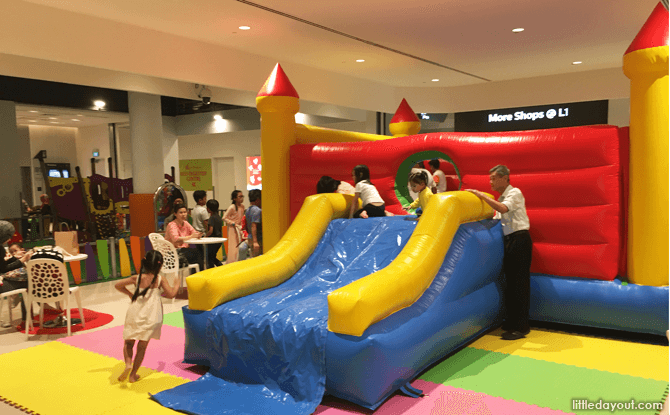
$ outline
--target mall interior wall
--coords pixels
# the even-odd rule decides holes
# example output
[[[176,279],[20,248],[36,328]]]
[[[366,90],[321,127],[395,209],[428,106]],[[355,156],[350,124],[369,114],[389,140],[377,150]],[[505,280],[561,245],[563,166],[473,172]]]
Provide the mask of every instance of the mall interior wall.
[[[96,159],[96,173],[107,176],[109,174],[107,160],[110,156],[109,129],[107,123],[95,126],[78,128],[78,133],[76,137],[76,148],[77,160],[76,164],[72,165],[72,174],[75,175],[74,166],[79,166],[83,177],[87,177],[92,174],[91,161],[93,157],[93,150],[99,151],[99,155]],[[50,156],[49,161],[51,162]]]

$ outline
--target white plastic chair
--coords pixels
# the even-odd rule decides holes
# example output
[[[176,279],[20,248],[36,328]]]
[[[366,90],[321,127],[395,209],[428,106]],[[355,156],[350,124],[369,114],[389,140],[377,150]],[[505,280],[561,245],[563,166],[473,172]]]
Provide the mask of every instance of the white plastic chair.
[[[13,315],[12,310],[13,306],[12,301],[12,296],[20,294],[24,294],[23,295],[22,301],[26,302],[26,294],[27,290],[23,288],[14,290],[8,292],[0,293],[0,314],[2,311],[3,302],[7,301],[8,307],[9,317],[9,321],[6,323],[0,320],[0,324],[3,328],[10,327],[13,320]]]
[[[163,264],[161,272],[165,275],[168,274],[174,274],[175,278],[179,278],[179,292],[184,285],[185,273],[187,271],[190,276],[190,270],[194,269],[196,273],[200,271],[199,264],[189,264],[188,267],[179,268],[179,260],[177,250],[175,246],[161,235],[156,233],[152,233],[148,236],[154,249],[160,252],[163,256]]]
[[[66,312],[67,322],[67,334],[71,337],[71,313],[69,305],[70,296],[74,293],[79,311],[82,327],[85,327],[85,320],[81,304],[81,299],[79,287],[69,287],[68,275],[65,264],[61,261],[50,259],[38,259],[28,261],[26,265],[28,276],[28,286],[26,304],[27,310],[31,310],[33,302],[40,303],[40,328],[43,326],[44,304],[49,303],[60,302]],[[29,332],[32,327],[32,318],[26,318],[26,338],[29,339]]]

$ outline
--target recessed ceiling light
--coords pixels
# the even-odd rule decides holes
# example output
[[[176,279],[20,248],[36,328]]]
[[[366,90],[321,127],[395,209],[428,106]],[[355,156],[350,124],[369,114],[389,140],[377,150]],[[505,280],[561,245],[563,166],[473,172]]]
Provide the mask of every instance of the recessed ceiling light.
[[[78,119],[73,119],[71,120],[77,122],[82,121]]]
[[[29,120],[29,122],[36,122],[36,120]]]
[[[38,113],[38,111],[36,110],[31,110],[28,112],[33,113]]]
[[[52,121],[49,123],[55,124],[59,124],[59,122],[53,121]]]
[[[105,107],[106,103],[104,101],[100,100],[95,100],[94,103],[95,107],[100,108]]]
[[[515,33],[523,32],[526,29],[522,28],[516,28],[511,31]]]
[[[249,30],[252,28],[249,26],[240,26],[239,29],[242,30]]]
[[[582,61],[576,61],[572,62],[573,65],[577,65],[582,64]]]
[[[48,119],[52,120],[56,120],[59,118],[54,117],[50,117]]]
[[[222,116],[218,114],[216,115],[215,115],[212,117],[216,120],[221,120],[222,118]]]
[[[366,61],[363,59],[357,59],[356,62],[361,63]]]
[[[433,82],[439,82],[439,79],[434,79],[430,80]]]

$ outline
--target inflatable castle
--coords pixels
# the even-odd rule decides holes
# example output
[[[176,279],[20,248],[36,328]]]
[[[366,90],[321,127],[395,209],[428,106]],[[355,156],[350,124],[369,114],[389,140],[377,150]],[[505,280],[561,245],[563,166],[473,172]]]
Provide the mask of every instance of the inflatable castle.
[[[663,335],[668,328],[668,12],[660,3],[624,56],[624,71],[631,81],[631,116],[629,128],[604,125],[503,133],[419,133],[420,122],[404,99],[389,126],[394,137],[338,131],[295,123],[300,97],[278,63],[256,98],[262,124],[264,256],[201,272],[188,278],[189,304],[183,309],[186,333],[185,362],[210,366],[210,371],[198,380],[152,396],[164,406],[192,413],[275,413],[312,413],[326,393],[374,410],[395,391],[421,395],[408,384],[425,368],[500,324],[503,318],[502,281],[503,233],[490,207],[462,188],[488,189],[489,168],[505,163],[512,171],[511,182],[524,191],[533,242],[530,319],[540,321]],[[354,197],[340,194],[312,194],[322,174],[346,181],[357,163],[369,166],[372,180],[394,217],[346,220]],[[417,161],[442,158],[450,190],[432,197],[419,220],[409,220],[402,210],[407,198],[407,175]]]

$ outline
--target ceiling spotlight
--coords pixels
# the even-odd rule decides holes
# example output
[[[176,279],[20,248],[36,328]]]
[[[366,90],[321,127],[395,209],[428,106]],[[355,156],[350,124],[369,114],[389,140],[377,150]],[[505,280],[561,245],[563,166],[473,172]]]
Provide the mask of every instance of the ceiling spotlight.
[[[49,120],[57,120],[57,118],[55,117],[48,117]]]
[[[76,119],[70,119],[73,121],[78,122],[82,120]]]
[[[36,110],[31,110],[28,112],[33,113],[38,113],[38,111]]]
[[[212,117],[216,120],[221,120],[222,118],[222,116],[218,114],[217,114]]]
[[[249,30],[252,28],[249,26],[240,26],[239,29],[242,30]]]
[[[94,105],[96,109],[100,109],[106,106],[106,103],[104,101],[100,100],[96,100],[95,102],[94,100]]]
[[[52,121],[49,123],[55,124],[59,124],[59,122],[53,121]]]
[[[434,79],[430,80],[433,82],[439,82],[439,79]]]
[[[361,63],[366,61],[363,59],[357,59],[356,62]]]
[[[512,32],[517,33],[523,32],[526,29],[522,28],[516,28],[512,30]]]
[[[35,120],[29,120],[29,122],[33,122],[33,123],[37,121]]]
[[[582,61],[576,61],[572,62],[573,65],[577,65],[582,64]]]

